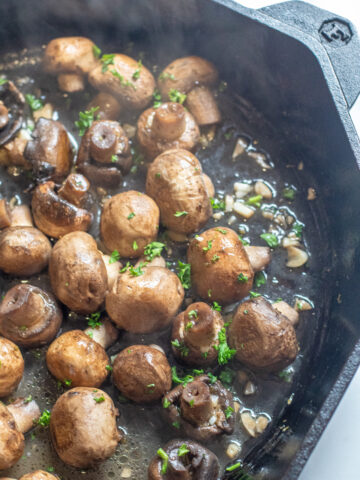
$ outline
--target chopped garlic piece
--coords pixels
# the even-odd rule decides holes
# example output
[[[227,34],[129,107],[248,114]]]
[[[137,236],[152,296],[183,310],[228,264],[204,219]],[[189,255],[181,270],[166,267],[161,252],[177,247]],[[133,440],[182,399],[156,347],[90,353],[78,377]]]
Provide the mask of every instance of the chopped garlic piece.
[[[236,142],[235,147],[233,151],[232,158],[234,159],[241,155],[246,150],[248,146],[248,141],[241,137],[239,137]]]
[[[239,454],[241,450],[241,448],[239,444],[234,442],[231,442],[228,446],[227,450],[226,451],[226,455],[231,459],[232,459],[236,458]]]
[[[264,199],[269,200],[273,198],[273,195],[271,190],[268,185],[261,181],[257,181],[254,188],[257,195],[261,195]]]
[[[245,218],[250,218],[255,212],[256,211],[243,203],[244,202],[237,201],[234,204],[233,211],[242,216]]]
[[[252,185],[245,183],[240,182],[236,182],[235,184],[234,182],[234,189],[236,198],[242,198],[244,197],[252,191],[253,189]]]
[[[287,248],[288,256],[288,260],[286,264],[286,266],[290,267],[291,268],[297,268],[303,266],[308,260],[308,255],[305,251],[293,246],[291,246]]]

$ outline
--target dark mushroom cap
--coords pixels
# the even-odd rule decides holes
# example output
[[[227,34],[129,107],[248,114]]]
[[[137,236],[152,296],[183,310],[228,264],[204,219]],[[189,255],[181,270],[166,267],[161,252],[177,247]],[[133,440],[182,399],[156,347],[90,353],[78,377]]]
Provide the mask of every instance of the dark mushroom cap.
[[[294,361],[299,350],[295,331],[289,319],[274,309],[270,303],[263,297],[258,297],[251,300],[243,302],[236,311],[228,332],[229,343],[231,347],[236,349],[236,358],[250,368],[272,372],[281,370]]]
[[[53,181],[48,181],[37,186],[33,192],[32,201],[32,210],[35,223],[40,230],[47,235],[54,238],[58,238],[74,231],[88,231],[92,220],[92,216],[90,212],[73,204],[61,197],[55,189],[55,185]]]
[[[103,92],[99,92],[91,101],[88,105],[86,109],[87,110],[98,107],[98,110],[96,111],[96,115],[99,120],[117,120],[121,111],[121,106],[117,99],[111,95],[107,93]]]
[[[37,229],[32,227],[20,227],[10,227],[0,232],[0,269],[9,274],[21,276],[29,276],[41,272],[47,266],[51,251],[51,244],[45,235]]]
[[[72,157],[72,151],[68,135],[66,129],[60,122],[44,118],[40,118],[36,123],[36,126],[32,134],[32,139],[27,144],[24,153],[25,158],[33,165],[34,176],[38,180],[50,178],[54,180],[63,179],[69,172],[71,167]]]
[[[83,173],[92,183],[107,187],[113,187],[118,185],[124,175],[129,171],[131,164],[131,158],[129,142],[125,133],[118,122],[107,120],[100,120],[94,122],[82,138],[77,159],[77,165],[78,171]]]
[[[55,476],[49,473],[42,470],[38,470],[31,473],[26,474],[18,479],[21,480],[58,480],[58,477]]]
[[[55,245],[52,252],[49,263],[49,272],[52,289],[59,300],[71,309],[77,312],[87,314],[97,311],[104,300],[107,290],[108,284],[106,268],[101,254],[93,237],[84,232],[72,232],[61,238]]]
[[[182,479],[186,480],[190,479],[203,480],[217,480],[219,474],[220,468],[218,460],[215,454],[206,448],[194,441],[188,440],[175,439],[167,443],[163,448],[169,459],[166,475],[161,473],[162,464],[162,460],[159,456],[155,456],[151,462],[148,469],[148,480],[175,480]],[[190,452],[179,457],[179,450],[184,444]]]
[[[219,344],[218,335],[224,324],[221,314],[203,302],[197,302],[190,305],[174,319],[172,330],[172,349],[176,358],[183,363],[195,366],[204,366],[213,364],[217,359],[218,354],[214,347]]]
[[[103,347],[89,336],[80,330],[71,330],[57,337],[49,347],[46,356],[46,360],[48,368],[52,374],[59,380],[63,382],[66,380],[71,381],[71,386],[76,387],[80,386],[85,387],[100,387],[105,380],[108,374],[106,367],[110,363],[107,355]]]
[[[171,387],[171,368],[165,355],[159,350],[149,346],[143,345],[133,345],[126,348],[117,355],[113,367],[113,379],[116,386],[124,396],[138,403],[148,403],[153,402],[161,398]]]
[[[245,297],[252,288],[254,273],[243,245],[235,231],[224,227],[219,228],[215,227],[205,231],[191,240],[187,254],[188,261],[191,265],[192,283],[200,297],[206,299],[219,302],[221,304],[228,304],[239,300]]]
[[[4,397],[10,395],[18,386],[22,378],[24,370],[24,361],[19,348],[11,341],[0,336],[0,397]]]
[[[10,141],[21,128],[23,120],[23,113],[25,102],[25,100],[21,92],[15,87],[14,83],[10,81],[7,81],[0,86],[1,117],[0,134],[0,145],[3,145]]]
[[[179,423],[181,429],[183,429],[187,435],[201,441],[207,441],[220,434],[230,434],[233,432],[235,423],[234,402],[231,392],[224,387],[221,382],[217,380],[214,382],[206,375],[201,375],[194,378],[194,380],[185,386],[179,385],[166,394],[163,401],[167,400],[171,404],[166,408],[164,408],[164,413],[170,424]]]
[[[35,286],[28,284],[18,284],[10,289],[6,294],[0,306],[0,330],[1,334],[13,341],[18,345],[29,348],[38,347],[49,343],[56,335],[61,325],[62,319],[62,312],[53,296],[49,293]]]
[[[18,430],[14,417],[8,410],[4,404],[0,402],[0,470],[4,470],[13,466],[21,457],[23,453],[25,445],[24,435]]]
[[[50,431],[53,445],[61,460],[70,466],[81,468],[89,468],[108,458],[113,455],[121,438],[116,422],[117,411],[110,396],[102,390],[83,387],[78,387],[70,390],[61,395],[53,407],[50,422]]]

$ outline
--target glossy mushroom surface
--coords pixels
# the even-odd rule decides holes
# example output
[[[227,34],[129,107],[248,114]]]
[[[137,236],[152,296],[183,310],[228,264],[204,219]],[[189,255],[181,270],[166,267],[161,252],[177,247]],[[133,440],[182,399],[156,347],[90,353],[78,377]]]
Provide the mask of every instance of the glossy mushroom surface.
[[[96,115],[99,120],[118,120],[120,114],[122,109],[120,104],[117,99],[113,96],[105,92],[99,92],[91,101],[87,106],[86,110],[90,110],[92,108],[97,108]]]
[[[24,96],[17,88],[12,81],[5,81],[0,87],[0,145],[4,145],[14,138],[16,134],[21,128],[23,120],[23,113],[25,102]]]
[[[51,474],[45,471],[41,470],[37,470],[35,471],[24,475],[18,480],[58,480],[58,477]]]
[[[0,337],[0,397],[4,397],[10,395],[18,386],[23,376],[24,370],[24,361],[20,350],[16,344],[6,338]]]

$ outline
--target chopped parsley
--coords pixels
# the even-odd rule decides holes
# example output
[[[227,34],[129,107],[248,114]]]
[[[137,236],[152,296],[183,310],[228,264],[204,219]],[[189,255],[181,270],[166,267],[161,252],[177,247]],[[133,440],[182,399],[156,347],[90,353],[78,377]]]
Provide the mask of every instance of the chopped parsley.
[[[216,263],[220,258],[219,255],[215,254],[214,254],[211,260],[212,263]]]
[[[208,252],[212,247],[212,242],[214,241],[210,240],[208,241],[207,242],[207,246],[202,248],[202,249],[204,252]]]
[[[166,397],[163,402],[163,408],[168,408],[171,404],[171,403]]]
[[[278,246],[280,244],[276,235],[272,233],[264,233],[260,235],[260,239],[261,238],[267,243],[269,247],[274,248]]]
[[[134,240],[132,247],[135,252],[138,248],[138,245],[136,241]]]
[[[26,94],[25,97],[26,101],[30,107],[30,108],[32,111],[36,111],[42,108],[43,106],[43,102],[39,99],[34,96],[35,95],[30,94]]]
[[[173,215],[176,217],[180,217],[188,215],[188,212],[186,211],[175,211],[177,212]]]
[[[304,225],[301,224],[297,222],[295,223],[294,223],[292,227],[292,231],[295,233],[296,237],[301,238]]]
[[[136,80],[140,77],[140,73],[143,65],[142,66],[142,61],[141,58],[138,62],[138,66],[134,73],[133,73],[132,77],[135,81]]]
[[[112,264],[118,261],[119,261],[120,257],[120,255],[118,251],[119,250],[115,250],[111,253],[109,261],[109,264]]]
[[[216,198],[210,198],[210,202],[213,209],[216,210],[225,210],[225,202],[224,200],[220,200]]]
[[[72,380],[70,379],[64,379],[63,384],[68,387],[70,387],[72,383]]]
[[[193,408],[194,406],[194,401],[195,403],[194,399],[191,399],[189,402],[190,408]]]
[[[216,228],[215,230],[225,235],[228,233],[227,230],[219,228]]]
[[[173,426],[178,429],[180,429],[180,422],[178,421],[176,421],[172,423],[172,427]]]
[[[172,102],[183,104],[185,101],[187,97],[187,95],[182,93],[176,89],[170,89],[169,93],[168,94],[169,100]]]
[[[218,361],[219,365],[224,365],[229,362],[228,361],[232,359],[236,353],[236,349],[230,349],[227,343],[226,333],[226,329],[222,328],[219,332],[218,337],[219,341],[219,345],[215,345],[214,348],[218,353]]]
[[[258,288],[262,285],[265,285],[266,283],[266,277],[264,273],[260,271],[255,274],[254,283],[255,287]]]
[[[133,212],[131,212],[127,217],[128,220],[130,220],[136,216],[137,215]]]
[[[220,381],[226,386],[231,386],[236,375],[234,371],[229,368],[225,368],[220,374],[219,377]]]
[[[238,282],[242,283],[246,283],[248,280],[248,276],[243,274],[242,271],[238,276],[237,278]]]
[[[210,372],[208,372],[207,375],[210,380],[210,383],[213,384],[217,381],[217,377]]]
[[[153,104],[153,108],[158,108],[162,103],[162,99],[160,91],[157,89],[155,89],[153,95],[154,102]]]
[[[114,65],[114,60],[115,54],[103,54],[100,59],[100,60],[102,64],[102,73],[104,73],[108,70],[109,66],[110,65]]]
[[[187,448],[186,444],[182,444],[178,450],[178,457],[181,457],[185,455],[191,451]]]
[[[79,112],[79,120],[75,121],[75,124],[79,131],[79,136],[83,136],[88,128],[92,125],[93,121],[97,119],[97,116],[95,119],[95,112],[100,108],[98,107],[93,107],[89,110],[87,110],[83,112]]]
[[[0,77],[0,86],[6,84],[8,81],[5,77]]]
[[[250,293],[250,298],[256,298],[261,296],[261,294],[257,292],[252,291],[248,292]]]
[[[188,316],[190,319],[197,318],[198,318],[198,314],[196,310],[191,310],[188,314]]]
[[[105,368],[107,371],[112,372],[113,371],[113,367],[110,365],[106,365]]]
[[[262,195],[255,195],[257,196],[250,197],[246,202],[247,205],[251,205],[257,207],[258,209],[261,205],[261,202],[263,198]]]
[[[188,356],[189,352],[189,348],[182,342],[181,344],[178,339],[174,339],[176,340],[171,341],[171,343],[175,349],[176,348],[182,354],[180,355],[184,357]]]
[[[165,72],[162,72],[159,77],[160,82],[161,81],[164,81],[168,79],[169,79],[173,81],[175,81],[175,76],[173,74]]]
[[[117,163],[118,161],[118,156],[116,155],[112,155],[111,158],[111,162],[113,163]]]
[[[222,306],[217,303],[219,302],[214,301],[212,306],[211,307],[213,310],[221,312],[220,311],[222,310]]]
[[[94,401],[97,403],[101,403],[105,401],[105,398],[102,394],[100,397],[93,397]]]
[[[164,475],[167,473],[168,464],[169,458],[165,451],[161,448],[160,447],[157,451],[157,455],[162,459],[161,474]]]
[[[174,367],[171,367],[172,375],[172,381],[176,384],[180,384],[184,386],[185,386],[189,383],[191,383],[194,379],[195,378],[191,375],[186,375],[185,377],[181,378],[179,377],[177,373],[176,366],[172,366]]]
[[[181,283],[185,289],[189,289],[191,286],[191,265],[188,263],[184,263],[179,260],[178,263],[177,270],[177,274],[181,282]]]
[[[101,315],[101,313],[100,312],[96,312],[91,314],[87,317],[88,325],[88,326],[92,328],[96,328],[102,325],[102,323],[100,319]]]
[[[294,188],[291,187],[287,187],[283,189],[282,193],[282,197],[286,199],[286,200],[293,201],[295,197],[295,193],[296,193]]]
[[[241,467],[241,463],[239,462],[226,468],[226,471],[230,472],[235,470]]]
[[[194,325],[192,321],[191,321],[187,322],[187,323],[185,327],[185,331],[187,331],[191,329],[191,327],[192,329]]]
[[[122,75],[118,72],[115,70],[113,69],[109,72],[111,72],[111,74],[119,80],[121,85],[125,87],[130,87],[136,90],[136,87],[132,82],[128,81],[125,80],[123,75]]]
[[[30,403],[33,399],[32,395],[31,394],[25,398],[24,401],[25,404]]]
[[[37,424],[43,427],[44,428],[48,427],[50,423],[51,414],[49,410],[44,410],[37,422]]]
[[[98,59],[100,58],[102,52],[100,48],[96,45],[92,45],[94,46],[92,48],[94,57]]]
[[[235,409],[230,406],[229,406],[225,409],[224,414],[225,412],[225,418],[228,419],[229,419],[234,411],[234,410]]]
[[[251,244],[247,241],[248,240],[243,239],[241,235],[238,235],[239,240],[240,240],[243,245],[243,246],[247,246]]]
[[[153,242],[152,242],[147,245],[146,246],[144,250],[144,254],[146,258],[148,261],[152,261],[155,257],[161,256],[162,251],[165,247],[165,244],[160,242],[155,241]]]
[[[285,369],[285,370],[282,371],[278,373],[278,377],[282,380],[287,383],[290,383],[292,378],[292,373],[294,373],[290,370]]]

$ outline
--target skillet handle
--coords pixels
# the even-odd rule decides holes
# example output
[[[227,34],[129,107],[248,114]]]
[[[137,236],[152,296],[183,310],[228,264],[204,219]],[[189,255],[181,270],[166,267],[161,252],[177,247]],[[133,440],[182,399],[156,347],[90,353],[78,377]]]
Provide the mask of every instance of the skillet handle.
[[[333,14],[332,13],[301,1],[295,0],[273,5],[259,9],[259,11],[297,29],[301,30],[317,39],[323,46],[331,62],[348,105],[349,109],[353,106],[360,92],[360,40],[355,27],[346,19]]]

